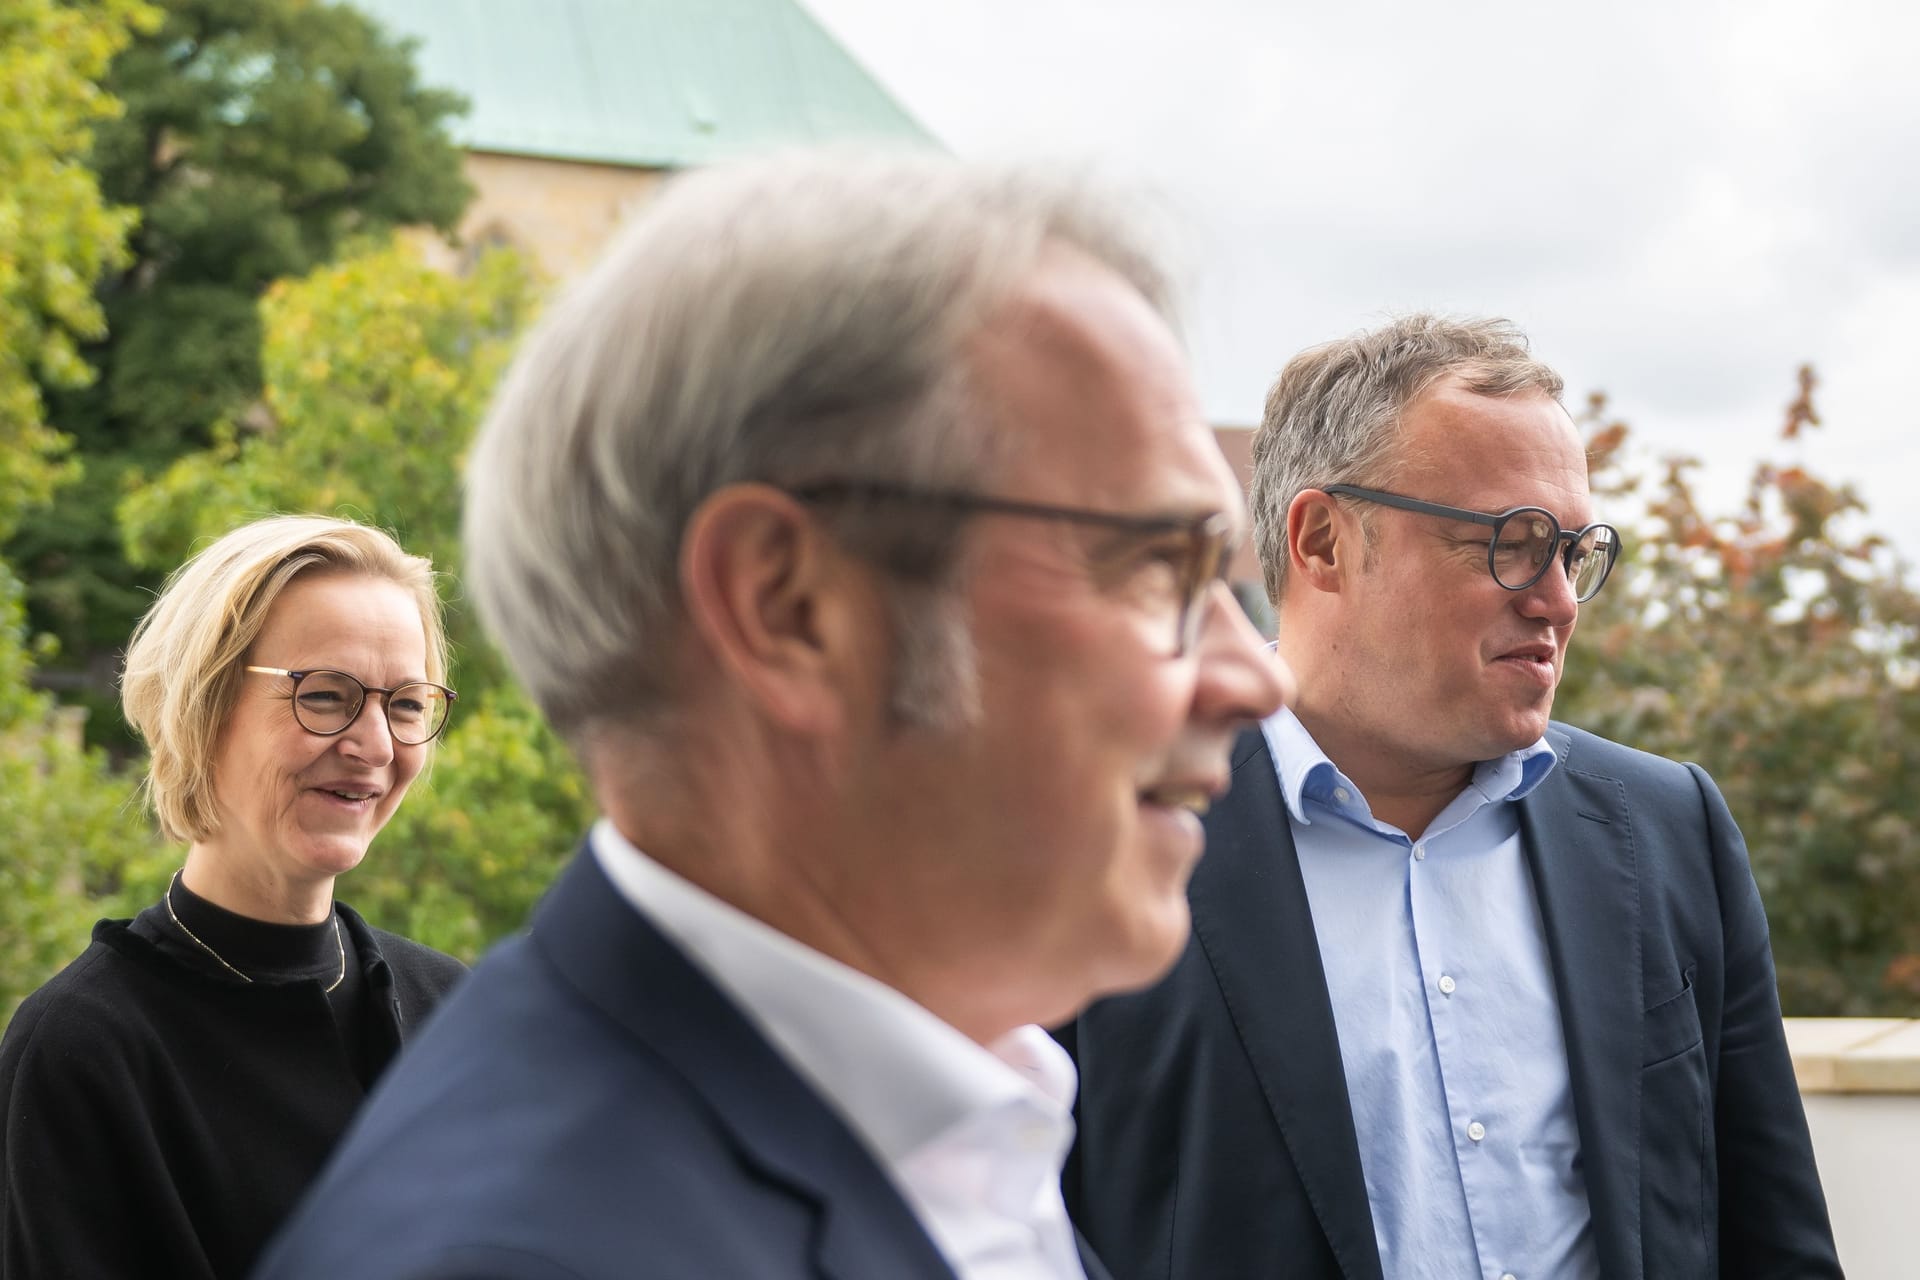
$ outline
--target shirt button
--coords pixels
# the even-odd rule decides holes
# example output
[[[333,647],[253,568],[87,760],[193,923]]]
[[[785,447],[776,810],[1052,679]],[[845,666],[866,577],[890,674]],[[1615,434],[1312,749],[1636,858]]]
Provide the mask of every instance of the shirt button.
[[[1470,1123],[1467,1128],[1467,1133],[1470,1139],[1477,1143],[1484,1139],[1486,1132],[1484,1125],[1476,1121]]]
[[[1501,1275],[1500,1280],[1517,1280],[1516,1276],[1510,1272],[1506,1272]]]
[[[1426,856],[1426,848],[1424,844],[1416,844],[1413,850],[1413,855],[1416,861],[1423,861]]]
[[[1439,990],[1444,994],[1452,994],[1455,990],[1457,985],[1454,979],[1449,975],[1442,975],[1438,981]]]
[[[1336,802],[1344,804],[1350,800],[1350,794],[1347,789],[1340,787],[1333,790],[1333,797]]]

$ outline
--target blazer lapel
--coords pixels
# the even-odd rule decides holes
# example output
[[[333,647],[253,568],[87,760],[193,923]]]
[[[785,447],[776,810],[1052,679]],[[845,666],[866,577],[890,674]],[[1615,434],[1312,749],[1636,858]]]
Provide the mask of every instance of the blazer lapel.
[[[1235,747],[1232,790],[1208,817],[1208,847],[1190,886],[1195,935],[1225,996],[1227,1006],[1300,1180],[1347,1280],[1379,1280],[1381,1269],[1330,1000],[1307,897],[1273,760],[1258,728],[1243,734]]]
[[[1075,1241],[1080,1261],[1087,1280],[1111,1280],[1110,1274],[1076,1227],[1074,1231]]]
[[[1643,986],[1637,866],[1624,786],[1619,779],[1572,769],[1567,735],[1550,728],[1547,738],[1561,760],[1553,775],[1519,803],[1523,844],[1542,916],[1565,1036],[1584,1173],[1602,1274],[1627,1280],[1642,1275],[1640,1232],[1640,1046]]]
[[[715,1124],[730,1134],[744,1161],[762,1177],[813,1204],[819,1217],[817,1258],[821,1274],[841,1280],[953,1279],[952,1272],[883,1171],[858,1139],[752,1026],[734,1004],[614,888],[585,844],[533,916],[531,938],[569,984],[631,1034],[636,1050],[666,1060],[705,1103]]]

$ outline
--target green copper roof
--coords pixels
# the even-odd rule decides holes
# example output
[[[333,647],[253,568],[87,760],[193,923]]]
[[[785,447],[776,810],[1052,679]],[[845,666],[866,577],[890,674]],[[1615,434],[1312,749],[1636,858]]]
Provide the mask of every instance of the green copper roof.
[[[455,140],[468,149],[637,166],[681,168],[771,146],[861,138],[937,144],[795,0],[351,0],[396,35],[417,37],[421,82],[456,90],[471,99],[471,112],[453,128]]]

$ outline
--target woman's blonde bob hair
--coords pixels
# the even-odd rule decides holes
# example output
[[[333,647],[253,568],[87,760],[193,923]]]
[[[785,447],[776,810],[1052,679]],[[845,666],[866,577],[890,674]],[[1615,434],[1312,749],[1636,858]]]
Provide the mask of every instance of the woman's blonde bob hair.
[[[218,743],[240,689],[244,661],[281,592],[303,573],[341,573],[390,581],[409,591],[417,602],[427,644],[427,679],[444,684],[449,654],[431,561],[406,553],[388,533],[347,520],[320,516],[273,516],[238,527],[203,549],[175,571],[132,635],[121,683],[124,715],[147,743],[151,759],[144,789],[167,839],[190,842],[211,837],[219,828],[214,772]]]

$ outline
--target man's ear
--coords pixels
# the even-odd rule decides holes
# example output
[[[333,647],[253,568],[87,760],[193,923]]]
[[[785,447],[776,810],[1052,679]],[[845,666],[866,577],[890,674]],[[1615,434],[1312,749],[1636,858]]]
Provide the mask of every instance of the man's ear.
[[[759,483],[723,487],[703,502],[685,527],[679,559],[680,583],[691,628],[714,662],[736,685],[741,695],[778,723],[798,733],[831,731],[845,720],[844,692],[837,680],[858,640],[858,620],[851,562],[826,536],[800,502],[778,489]]]
[[[1349,557],[1357,567],[1363,549],[1358,544],[1360,532],[1354,522],[1347,520],[1336,499],[1320,490],[1309,488],[1298,493],[1289,505],[1287,519],[1288,580],[1301,582],[1321,591],[1337,592]]]

